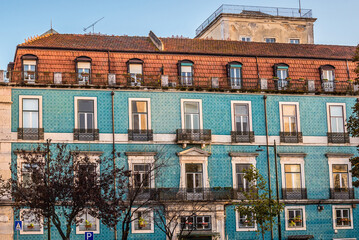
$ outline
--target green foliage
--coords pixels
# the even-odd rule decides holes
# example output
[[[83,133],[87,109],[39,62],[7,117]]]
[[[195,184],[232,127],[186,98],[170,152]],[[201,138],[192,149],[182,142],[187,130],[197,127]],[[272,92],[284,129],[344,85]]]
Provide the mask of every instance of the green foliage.
[[[249,182],[252,183],[249,190],[243,192],[245,198],[236,206],[236,210],[243,216],[247,216],[249,224],[255,223],[259,226],[258,231],[262,236],[263,240],[266,231],[270,231],[271,227],[275,224],[275,219],[277,216],[283,209],[284,205],[269,197],[271,191],[267,188],[267,183],[257,169],[256,170],[254,167],[247,170],[244,170],[245,174],[244,178]]]
[[[359,46],[358,44],[355,55],[353,59],[354,62],[356,62],[357,66],[355,70],[354,70],[357,75],[357,76],[356,80],[359,81]]]

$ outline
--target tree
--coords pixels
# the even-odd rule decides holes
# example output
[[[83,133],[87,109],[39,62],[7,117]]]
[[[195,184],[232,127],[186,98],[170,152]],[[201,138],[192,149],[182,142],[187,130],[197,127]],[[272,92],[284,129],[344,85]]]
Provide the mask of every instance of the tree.
[[[282,204],[271,198],[269,198],[269,193],[272,191],[267,188],[267,183],[261,175],[260,175],[258,170],[254,168],[247,169],[249,170],[244,170],[245,174],[244,177],[252,186],[248,191],[244,191],[243,194],[245,198],[236,206],[236,211],[238,211],[240,215],[245,216],[249,224],[256,224],[259,226],[258,233],[262,234],[262,239],[264,240],[265,232],[271,230],[271,226],[275,225],[275,219],[280,213],[283,209],[283,204]]]
[[[79,151],[69,151],[65,144],[58,144],[52,148],[50,139],[44,144],[38,146],[34,151],[18,150],[17,155],[21,160],[21,164],[17,165],[17,162],[12,162],[11,167],[14,177],[6,181],[2,180],[2,187],[8,191],[5,193],[15,201],[14,207],[18,212],[21,208],[23,212],[23,218],[31,214],[38,223],[44,217],[44,224],[48,226],[49,234],[50,239],[50,226],[53,224],[63,240],[69,240],[73,226],[81,223],[84,220],[79,218],[80,214],[89,209],[90,213],[99,211],[93,202],[98,202],[107,193],[104,188],[115,173],[120,176],[126,172],[121,168],[117,168],[113,169],[109,163],[98,157],[94,162],[89,156],[81,154]],[[101,166],[101,174],[96,170]]]

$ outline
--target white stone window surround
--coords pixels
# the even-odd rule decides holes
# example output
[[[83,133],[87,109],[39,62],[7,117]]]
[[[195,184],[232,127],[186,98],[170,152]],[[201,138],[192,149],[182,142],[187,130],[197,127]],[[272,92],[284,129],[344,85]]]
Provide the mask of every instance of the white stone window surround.
[[[208,168],[208,158],[211,154],[207,152],[197,148],[194,147],[176,154],[179,156],[180,165],[181,169],[180,176],[180,188],[186,188],[186,179],[185,164],[192,163],[202,164],[203,170],[203,188],[209,188],[210,184],[209,185]]]
[[[43,124],[42,118],[43,119],[42,101],[42,96],[36,95],[19,95],[19,128],[22,128],[23,126],[23,99],[38,99],[38,104],[39,109],[38,107],[39,117],[39,128],[42,128]]]
[[[34,155],[38,154],[39,155],[43,154],[38,152],[32,151],[28,151],[22,152],[24,151],[17,151],[17,150],[13,153],[17,155],[17,178],[20,184],[22,182],[22,178],[21,174],[22,170],[22,165],[25,161],[26,160],[23,157],[25,153],[25,156],[34,154]]]
[[[257,231],[257,225],[258,224],[254,223],[254,227],[252,228],[243,228],[239,227],[239,222],[240,214],[236,209],[235,211],[236,227],[236,231],[238,232],[242,232]]]
[[[187,102],[194,102],[198,103],[199,107],[199,111],[200,117],[199,122],[200,120],[200,129],[203,129],[203,121],[202,104],[202,99],[181,99],[181,119],[182,129],[185,129],[185,114],[184,103]]]
[[[299,102],[279,102],[279,108],[280,124],[280,128],[281,132],[284,132],[284,128],[283,115],[282,106],[285,105],[295,105],[296,107],[296,116],[297,132],[301,132],[300,119]]]
[[[243,35],[244,36],[240,36],[239,39],[241,41],[251,42],[252,41],[252,37],[251,36],[247,36]],[[246,40],[243,40],[244,39]]]
[[[131,209],[132,218],[131,227],[131,233],[154,233],[154,215],[153,210],[150,210],[150,208],[143,207],[141,208],[135,209]],[[135,222],[136,224],[135,217],[135,213],[139,211],[144,211],[148,213],[149,213],[151,221],[151,229],[149,230],[135,230]]]
[[[96,162],[98,159],[103,153],[102,151],[71,151],[71,153],[75,153],[79,155],[76,155],[80,158],[88,157],[88,161],[91,163],[97,164],[96,165],[96,173],[99,174],[100,174],[100,165]],[[75,173],[76,175],[76,172]]]
[[[36,231],[30,232],[28,231],[20,230],[20,235],[32,235],[43,234],[43,217],[40,218],[40,223],[41,227],[40,231]],[[22,215],[25,210],[26,209],[20,209],[20,219],[22,219]],[[24,226],[23,224],[22,229],[24,229]],[[23,223],[24,224],[24,221]]]
[[[344,164],[348,165],[348,187],[351,188],[352,188],[352,174],[350,170],[352,169],[351,162],[348,160],[355,155],[351,154],[341,153],[327,153],[326,156],[328,158],[329,170],[329,176],[330,188],[334,188],[333,177],[332,178],[333,172],[333,164]]]
[[[96,218],[96,231],[90,231],[93,232],[95,234],[100,234],[100,222],[98,218]],[[82,231],[80,230],[78,224],[76,227],[76,234],[86,234],[84,233],[89,231]],[[82,217],[81,215],[80,218]]]
[[[232,152],[228,154],[230,155],[228,156],[232,157],[231,163],[232,161],[232,177],[233,187],[235,190],[238,186],[237,187],[236,170],[236,164],[250,164],[256,167],[256,157],[260,154],[256,153],[252,153],[236,152]]]
[[[148,124],[147,128],[148,130],[152,129],[151,126],[151,99],[149,98],[130,98],[128,99],[129,109],[129,129],[131,130],[133,129],[132,122],[133,121],[132,116],[132,102],[135,101],[140,101],[147,102],[147,124]]]
[[[128,167],[129,171],[133,172],[133,165],[136,164],[149,164],[153,169],[155,161],[155,156],[158,154],[155,152],[125,152],[125,154],[128,158]],[[151,188],[155,188],[155,172],[154,174],[151,170],[151,174],[150,178],[151,182],[150,184]]]
[[[293,231],[306,230],[306,217],[305,206],[286,206],[284,211],[285,215],[285,230],[288,231]],[[301,209],[302,211],[303,226],[301,227],[289,227],[289,223],[288,222],[289,218],[289,214],[288,210],[292,210],[293,209]]]
[[[332,208],[332,215],[333,225],[333,229],[353,229],[354,221],[353,216],[353,212],[352,205],[333,205]],[[344,209],[349,209],[350,213],[351,226],[347,226],[341,227],[336,226],[336,209],[339,209],[337,208],[341,209],[346,208]]]
[[[232,127],[232,131],[236,131],[235,122],[235,118],[234,120],[235,114],[235,110],[234,105],[237,104],[247,104],[248,106],[248,115],[249,131],[253,131],[252,124],[252,112],[251,101],[238,101],[232,100],[231,103],[231,117]]]
[[[346,115],[346,104],[344,103],[326,103],[327,115],[327,124],[328,132],[333,132],[331,131],[330,110],[330,106],[341,106],[343,110],[343,114],[344,128],[344,133],[347,132],[346,125],[347,120]]]
[[[75,129],[78,129],[78,100],[93,100],[94,102],[94,129],[97,129],[97,97],[74,97],[74,111],[75,119],[74,117],[75,123],[74,122]]]
[[[301,188],[304,189],[305,187],[305,163],[304,159],[307,154],[305,153],[278,153],[278,155],[280,158],[281,169],[282,183],[282,189],[285,189],[286,187],[285,176],[285,165],[288,164],[298,164],[300,165],[301,173]]]

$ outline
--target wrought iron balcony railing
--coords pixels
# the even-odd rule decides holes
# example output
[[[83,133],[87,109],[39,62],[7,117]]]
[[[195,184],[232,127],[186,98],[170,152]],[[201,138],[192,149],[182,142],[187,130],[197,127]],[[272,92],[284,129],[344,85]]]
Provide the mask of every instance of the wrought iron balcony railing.
[[[355,197],[354,193],[354,189],[352,188],[330,188],[330,199],[354,199]]]
[[[210,129],[177,129],[176,132],[177,142],[180,143],[210,143],[212,138]]]
[[[18,128],[17,135],[18,135],[18,139],[29,140],[43,140],[44,138],[44,129],[42,128]]]
[[[74,140],[85,141],[92,141],[99,140],[99,129],[74,129]]]
[[[128,140],[131,141],[152,141],[153,139],[153,130],[150,129],[146,130],[138,130],[140,129],[133,130],[129,129],[128,132]]]
[[[291,200],[306,199],[307,199],[307,189],[305,188],[282,188],[282,193],[283,199]]]
[[[231,139],[232,143],[251,143],[255,141],[254,134],[254,132],[252,131],[247,132],[237,131],[231,131]]]
[[[349,133],[343,132],[345,133],[336,133],[328,132],[327,135],[328,139],[328,143],[337,143],[342,144],[349,143],[350,141]]]
[[[302,143],[303,141],[302,132],[280,132],[280,142],[285,143]]]

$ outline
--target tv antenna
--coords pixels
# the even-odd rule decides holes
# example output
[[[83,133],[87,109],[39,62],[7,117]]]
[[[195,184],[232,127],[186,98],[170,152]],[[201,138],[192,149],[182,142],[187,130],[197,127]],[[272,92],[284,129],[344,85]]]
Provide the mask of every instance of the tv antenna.
[[[96,24],[103,19],[105,18],[103,17],[99,19],[89,26],[85,28],[83,28],[84,33],[85,32],[90,28],[92,27],[92,32],[94,35],[94,28],[95,24]]]

